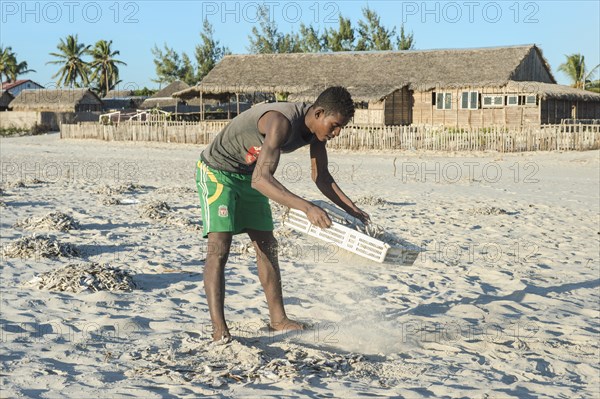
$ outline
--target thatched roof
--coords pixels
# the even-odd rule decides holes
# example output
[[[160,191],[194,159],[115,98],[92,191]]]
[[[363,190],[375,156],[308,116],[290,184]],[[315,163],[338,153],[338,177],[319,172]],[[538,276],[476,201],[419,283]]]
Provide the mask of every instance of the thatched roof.
[[[104,99],[127,98],[134,96],[134,91],[132,90],[111,90],[102,98]]]
[[[98,105],[102,104],[100,98],[93,92],[88,89],[59,89],[55,90],[45,89],[28,89],[20,92],[10,104],[11,108],[16,111],[25,110],[68,112],[74,111],[76,106],[85,104]]]
[[[178,80],[171,83],[167,86],[156,93],[152,96],[148,98],[141,104],[141,108],[147,109],[157,107],[172,107],[179,103],[181,100],[172,97],[173,93],[181,91],[189,88],[190,87],[187,83]]]
[[[7,91],[2,91],[0,94],[0,107],[5,108],[7,108],[8,107],[10,102],[14,99],[14,96]]]
[[[458,86],[470,86],[482,83],[505,84],[510,80],[534,80],[528,60],[533,59],[534,69],[541,70],[548,83],[556,83],[549,66],[536,45],[470,49],[357,52],[233,55],[225,56],[197,86],[174,93],[180,98],[196,97],[201,90],[205,97],[221,95],[225,93],[283,92],[292,93],[295,100],[313,100],[324,88],[334,85],[346,86],[356,101],[378,101],[396,90],[406,86],[416,90],[426,90],[437,87]]]
[[[509,81],[504,91],[509,92],[528,94],[528,93],[537,94],[541,99],[558,98],[568,100],[577,100],[596,101],[600,102],[600,94],[593,92],[562,85],[537,82],[521,82]]]

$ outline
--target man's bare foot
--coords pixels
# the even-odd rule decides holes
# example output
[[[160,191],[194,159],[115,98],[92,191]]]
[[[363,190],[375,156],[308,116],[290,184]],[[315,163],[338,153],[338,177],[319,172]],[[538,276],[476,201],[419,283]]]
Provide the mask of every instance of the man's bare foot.
[[[270,328],[276,331],[295,330],[303,330],[306,328],[305,327],[302,323],[286,318],[282,320],[277,322],[271,322],[270,324]]]
[[[231,341],[231,336],[229,331],[227,327],[223,327],[225,328],[213,328],[213,332],[212,337],[213,337],[213,341],[217,342],[218,341],[222,341],[225,343]]]

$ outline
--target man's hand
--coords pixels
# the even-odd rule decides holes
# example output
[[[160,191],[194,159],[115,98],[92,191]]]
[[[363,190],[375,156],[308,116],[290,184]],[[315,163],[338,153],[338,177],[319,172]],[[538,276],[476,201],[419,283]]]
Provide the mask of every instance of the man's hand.
[[[357,207],[355,207],[355,208],[349,211],[348,213],[352,216],[360,220],[366,225],[367,225],[371,222],[369,214],[368,214]]]
[[[318,227],[323,228],[329,228],[332,224],[331,220],[328,215],[324,210],[317,206],[311,205],[306,212],[307,217],[310,223]]]

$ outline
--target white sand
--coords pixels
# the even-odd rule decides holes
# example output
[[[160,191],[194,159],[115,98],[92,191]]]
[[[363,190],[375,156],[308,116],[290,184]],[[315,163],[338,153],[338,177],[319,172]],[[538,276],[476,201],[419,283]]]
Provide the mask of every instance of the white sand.
[[[599,152],[499,154],[372,153],[332,152],[330,156],[334,177],[352,198],[372,196],[386,201],[377,205],[364,205],[372,220],[408,243],[426,249],[411,266],[372,263],[298,234],[280,241],[286,252],[281,261],[286,307],[290,315],[314,325],[303,333],[275,335],[266,331],[267,310],[252,256],[242,250],[246,237],[236,238],[227,270],[226,315],[237,341],[221,348],[210,345],[208,312],[203,290],[202,273],[205,245],[197,228],[201,220],[194,180],[195,162],[202,148],[189,145],[60,140],[54,135],[1,139],[1,247],[33,232],[13,225],[18,221],[59,211],[74,217],[81,227],[67,232],[38,231],[78,247],[82,258],[1,259],[1,398],[114,398],[118,397],[181,398],[205,395],[244,397],[366,396],[517,398],[549,397],[596,398],[600,389],[598,357],[600,267],[599,262]],[[139,288],[130,292],[69,293],[43,291],[24,285],[35,276],[74,262],[107,263],[130,272]],[[311,199],[322,199],[310,180],[307,150],[283,156],[277,177],[293,191]],[[142,216],[142,207],[152,201],[165,201],[172,210],[169,218],[157,219]]]

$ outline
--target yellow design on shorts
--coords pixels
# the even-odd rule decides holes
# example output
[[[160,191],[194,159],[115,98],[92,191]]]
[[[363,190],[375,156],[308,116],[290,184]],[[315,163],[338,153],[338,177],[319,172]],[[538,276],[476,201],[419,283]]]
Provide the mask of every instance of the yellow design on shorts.
[[[216,184],[216,189],[214,194],[210,196],[207,200],[208,205],[212,204],[214,201],[218,199],[221,194],[223,190],[223,184],[219,183],[215,175],[200,161],[198,161],[197,166],[207,175],[210,180],[211,181]]]

